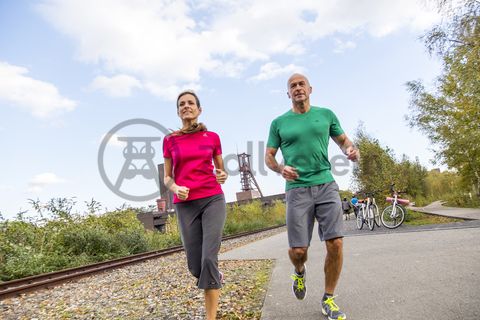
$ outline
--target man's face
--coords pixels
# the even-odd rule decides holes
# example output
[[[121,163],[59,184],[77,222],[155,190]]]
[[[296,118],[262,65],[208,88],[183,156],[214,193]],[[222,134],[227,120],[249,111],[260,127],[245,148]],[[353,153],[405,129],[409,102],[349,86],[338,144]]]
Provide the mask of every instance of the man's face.
[[[309,99],[310,93],[311,95],[312,89],[308,81],[304,76],[300,75],[294,75],[289,79],[288,86],[288,95],[294,104],[295,103],[303,102]]]

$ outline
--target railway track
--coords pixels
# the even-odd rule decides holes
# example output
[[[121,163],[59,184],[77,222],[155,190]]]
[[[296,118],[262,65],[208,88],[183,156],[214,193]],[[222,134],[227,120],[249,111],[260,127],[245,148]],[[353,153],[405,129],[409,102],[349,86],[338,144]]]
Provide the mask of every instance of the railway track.
[[[37,275],[0,283],[0,300],[21,294],[34,291],[45,288],[50,288],[63,283],[105,271],[156,258],[183,251],[183,246],[176,246],[171,248],[155,251],[147,252],[88,265],[44,274]],[[259,230],[231,235],[223,237],[222,241],[239,238],[279,228],[284,226],[280,226],[270,227]]]

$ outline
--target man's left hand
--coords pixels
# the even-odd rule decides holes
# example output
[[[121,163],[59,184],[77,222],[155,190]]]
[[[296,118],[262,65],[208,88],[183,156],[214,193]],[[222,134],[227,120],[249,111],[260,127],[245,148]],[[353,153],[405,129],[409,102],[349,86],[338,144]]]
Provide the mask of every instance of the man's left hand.
[[[356,147],[352,146],[350,146],[346,148],[345,155],[346,155],[348,160],[355,162],[359,160],[360,156],[360,152],[359,151]]]

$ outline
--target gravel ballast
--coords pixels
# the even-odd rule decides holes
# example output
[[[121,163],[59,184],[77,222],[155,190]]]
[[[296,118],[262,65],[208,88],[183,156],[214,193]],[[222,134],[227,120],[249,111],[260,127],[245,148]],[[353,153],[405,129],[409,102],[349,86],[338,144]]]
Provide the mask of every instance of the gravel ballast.
[[[39,291],[0,301],[0,312],[3,319],[146,319],[205,319],[203,291],[196,288],[194,279],[187,270],[185,254],[182,252],[99,274],[61,285],[51,289]],[[273,260],[249,260],[247,261],[219,261],[219,267],[226,277],[220,300],[218,319],[260,319],[262,305],[273,265]],[[285,231],[285,227],[258,234],[223,242],[221,252]]]

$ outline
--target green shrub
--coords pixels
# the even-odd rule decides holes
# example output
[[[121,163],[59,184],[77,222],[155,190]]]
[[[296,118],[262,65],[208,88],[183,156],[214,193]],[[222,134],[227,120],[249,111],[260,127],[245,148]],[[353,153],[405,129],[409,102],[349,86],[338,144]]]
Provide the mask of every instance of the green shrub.
[[[92,257],[93,260],[100,260],[103,258],[115,257],[117,253],[128,253],[126,252],[121,252],[120,248],[115,246],[116,244],[114,235],[110,233],[102,227],[89,227],[83,228],[77,228],[66,231],[60,236],[61,240],[60,245],[68,250],[68,255],[76,255],[85,254]]]
[[[176,218],[168,217],[165,233],[154,231],[145,230],[141,222],[137,219],[135,210],[130,209],[118,210],[100,215],[89,214],[85,216],[70,214],[70,205],[65,212],[52,208],[70,202],[62,199],[57,199],[47,208],[57,214],[50,214],[53,218],[49,220],[42,218],[36,221],[20,216],[16,221],[0,221],[0,281],[6,281],[37,274],[69,268],[143,252],[163,249],[182,244]],[[285,223],[285,205],[279,201],[268,206],[262,205],[261,201],[254,201],[248,204],[240,206],[236,205],[228,208],[226,224],[224,234],[243,232]],[[35,201],[36,208],[43,208],[40,202]]]
[[[447,202],[443,205],[455,207],[472,208],[479,208],[480,206],[480,199],[474,195],[472,195],[464,193],[452,193],[443,199]]]
[[[271,226],[280,225],[285,223],[285,205],[280,201],[276,201],[271,205],[263,205],[258,199],[244,205],[232,204],[234,205],[227,207],[227,217],[223,234],[228,235],[243,232],[259,229]]]
[[[414,200],[416,208],[417,207],[422,207],[426,206],[431,203],[435,201],[434,199],[425,197],[423,196],[417,196]]]
[[[136,230],[130,230],[128,231],[123,231],[116,235],[116,243],[120,244],[124,247],[125,251],[131,254],[134,254],[148,251],[149,249],[148,239],[145,235],[145,230],[140,231]]]

